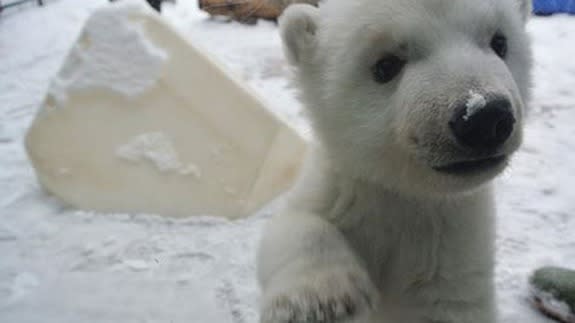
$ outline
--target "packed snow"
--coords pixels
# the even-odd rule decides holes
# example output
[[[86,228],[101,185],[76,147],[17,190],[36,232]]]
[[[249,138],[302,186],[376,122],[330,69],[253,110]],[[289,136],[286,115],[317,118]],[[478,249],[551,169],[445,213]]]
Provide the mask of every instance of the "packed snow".
[[[151,133],[144,133],[136,136],[126,143],[118,147],[115,153],[117,157],[133,162],[150,162],[158,169],[163,172],[170,171],[181,171],[184,167],[172,142],[168,135],[162,132],[153,132]]]
[[[462,119],[466,121],[476,113],[482,109],[486,106],[486,100],[484,96],[483,95],[472,90],[470,90],[468,99],[466,103],[466,112]]]
[[[31,4],[8,10],[0,14],[0,322],[5,323],[126,323],[135,322],[174,323],[185,322],[256,323],[259,293],[255,277],[255,253],[262,226],[274,212],[281,199],[248,218],[234,222],[198,214],[184,220],[172,220],[154,215],[136,214],[98,214],[88,211],[71,209],[43,192],[37,184],[23,148],[23,137],[47,90],[91,10],[107,4],[107,0],[52,0],[42,9]],[[523,147],[514,160],[511,167],[498,181],[497,289],[502,322],[551,322],[529,306],[527,277],[532,270],[542,265],[575,266],[575,100],[575,17],[555,16],[533,19],[528,26],[535,48],[535,90]],[[208,17],[197,9],[196,0],[180,0],[176,6],[166,5],[164,15],[173,25],[239,76],[260,95],[273,111],[304,132],[308,128],[294,90],[289,81],[289,70],[284,59],[275,24],[263,21],[252,27]],[[106,26],[103,32],[114,33],[113,26]]]
[[[69,89],[77,90],[99,88],[111,89],[127,96],[134,96],[144,91],[153,85],[159,76],[162,66],[167,57],[166,53],[155,45],[144,35],[142,24],[128,15],[132,13],[141,11],[152,12],[151,8],[138,2],[122,1],[113,8],[107,7],[103,9],[99,15],[91,16],[85,24],[91,27],[86,29],[86,34],[73,47],[58,77],[52,81],[50,92],[57,101],[65,100]]]

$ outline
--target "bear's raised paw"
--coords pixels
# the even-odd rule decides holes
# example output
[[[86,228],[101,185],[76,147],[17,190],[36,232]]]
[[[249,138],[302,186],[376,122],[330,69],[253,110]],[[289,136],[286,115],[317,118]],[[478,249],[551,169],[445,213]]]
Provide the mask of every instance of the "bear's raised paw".
[[[328,272],[314,273],[289,287],[285,290],[265,299],[260,323],[368,323],[373,308],[378,300],[378,296],[374,287],[366,274],[350,271],[332,270]]]

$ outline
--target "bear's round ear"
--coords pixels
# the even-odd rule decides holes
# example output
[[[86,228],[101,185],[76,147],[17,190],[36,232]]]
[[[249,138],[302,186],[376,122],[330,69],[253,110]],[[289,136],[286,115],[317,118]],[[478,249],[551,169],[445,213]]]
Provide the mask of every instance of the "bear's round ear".
[[[522,19],[526,23],[528,19],[532,12],[532,0],[513,0],[518,4]]]
[[[290,63],[297,66],[311,58],[317,46],[316,32],[317,32],[319,16],[318,8],[305,4],[298,4],[294,5],[290,5],[283,13],[279,20],[281,36],[283,41],[285,53]]]

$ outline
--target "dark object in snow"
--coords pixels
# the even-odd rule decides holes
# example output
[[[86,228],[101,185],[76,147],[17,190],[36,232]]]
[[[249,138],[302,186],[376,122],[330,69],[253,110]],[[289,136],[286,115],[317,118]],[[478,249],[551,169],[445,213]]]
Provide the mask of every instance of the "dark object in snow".
[[[273,20],[275,21],[287,6],[298,3],[303,3],[317,6],[320,0],[198,0],[198,5],[200,9],[209,13],[211,17],[218,16],[224,16],[239,22],[249,24],[255,24],[258,19]]]
[[[533,12],[537,15],[549,15],[557,13],[564,13],[575,14],[575,0],[533,0]]]
[[[39,6],[43,6],[44,5],[44,1],[42,0],[20,0],[9,2],[5,4],[3,4],[1,0],[0,1],[0,11],[1,13],[4,9],[12,7],[25,3],[33,1],[37,3]]]
[[[198,5],[200,9],[207,12],[212,16],[225,16],[242,23],[253,24],[259,19],[275,20],[281,14],[281,10],[276,6],[271,4],[266,0],[198,0]]]
[[[565,323],[575,323],[575,270],[571,270],[557,267],[544,267],[537,270],[529,280],[533,288],[534,303],[537,308],[545,314],[550,317]]]

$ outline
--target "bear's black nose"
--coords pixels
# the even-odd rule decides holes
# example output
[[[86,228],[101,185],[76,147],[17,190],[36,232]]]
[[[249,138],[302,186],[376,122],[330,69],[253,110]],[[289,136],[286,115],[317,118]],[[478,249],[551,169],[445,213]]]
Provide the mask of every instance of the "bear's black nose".
[[[502,98],[497,98],[486,101],[481,95],[478,100],[471,100],[457,107],[449,123],[450,128],[455,137],[460,144],[473,149],[493,149],[503,144],[510,136],[513,131],[515,121],[509,100]]]

